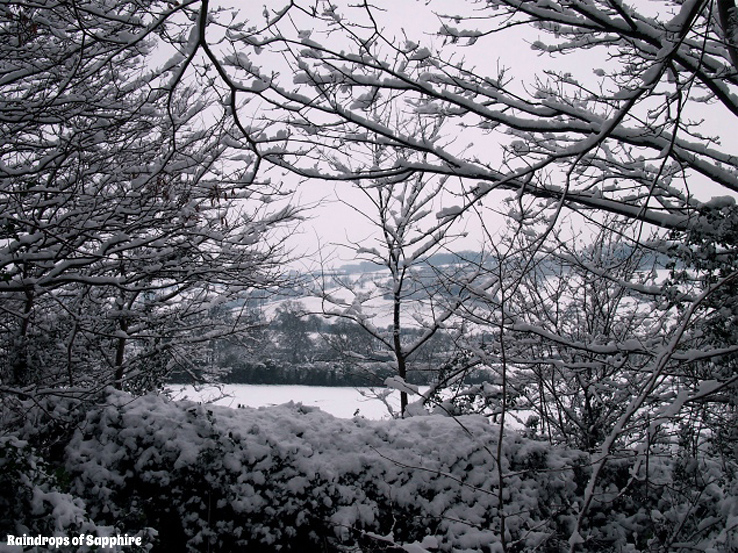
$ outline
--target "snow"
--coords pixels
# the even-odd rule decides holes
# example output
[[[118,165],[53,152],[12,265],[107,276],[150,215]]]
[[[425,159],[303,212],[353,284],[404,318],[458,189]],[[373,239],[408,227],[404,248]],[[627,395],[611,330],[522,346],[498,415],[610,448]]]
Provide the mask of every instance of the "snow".
[[[208,387],[197,390],[191,386],[171,386],[170,391],[175,399],[187,399],[236,408],[240,405],[251,407],[262,407],[279,405],[291,402],[318,408],[334,416],[342,418],[350,418],[357,414],[371,420],[389,419],[390,415],[384,403],[376,398],[372,388],[332,387],[292,385],[261,385],[236,384],[217,387]],[[393,390],[386,399],[395,410],[399,411],[399,392]],[[420,391],[425,391],[428,387],[420,387]],[[380,388],[376,392],[387,391]]]
[[[497,425],[480,416],[445,417],[433,415],[402,420],[371,421],[361,417],[337,418],[314,407],[292,403],[271,407],[237,409],[172,400],[155,394],[137,397],[109,389],[107,399],[78,414],[65,438],[62,467],[66,481],[63,493],[45,476],[55,471],[28,451],[30,438],[45,431],[39,415],[18,436],[0,439],[0,482],[16,470],[19,453],[29,459],[25,473],[14,480],[13,493],[27,504],[19,512],[28,516],[15,527],[28,534],[46,533],[144,536],[147,543],[174,550],[173,539],[180,540],[177,551],[202,551],[205,543],[211,551],[302,550],[319,541],[327,551],[393,550],[414,553],[503,551],[500,515],[505,512],[505,540],[524,551],[540,550],[561,553],[575,547],[607,542],[609,551],[639,551],[639,537],[666,528],[693,550],[737,551],[731,544],[738,542],[736,487],[721,460],[653,454],[647,471],[627,457],[611,459],[600,472],[585,525],[577,525],[584,484],[592,470],[592,458],[585,453],[529,438],[507,427],[502,438]],[[74,413],[57,400],[56,404],[35,407],[39,412]],[[704,477],[706,485],[693,490],[681,479],[687,474]],[[18,494],[17,484],[33,493]]]
[[[460,206],[451,206],[453,207],[442,208],[436,215],[436,219],[444,219],[456,217],[463,212],[463,208]]]
[[[705,207],[716,210],[727,208],[732,208],[736,203],[734,196],[715,196],[709,200],[705,203]]]
[[[400,392],[404,392],[410,395],[415,395],[420,393],[418,386],[413,385],[408,383],[403,379],[397,376],[393,376],[385,379],[385,385],[389,388],[400,391]]]
[[[317,409],[293,403],[276,407],[232,409],[148,396],[131,401],[130,396],[113,391],[108,400],[115,409],[101,409],[90,413],[82,431],[77,433],[69,447],[68,470],[77,476],[76,490],[96,490],[104,503],[120,496],[128,480],[145,482],[147,491],[157,497],[156,489],[167,489],[168,505],[183,493],[195,503],[203,501],[196,473],[207,491],[219,499],[207,515],[227,527],[227,517],[235,514],[250,520],[245,539],[276,546],[304,525],[324,524],[339,543],[351,543],[358,529],[366,529],[386,537],[386,502],[411,533],[403,550],[418,553],[427,549],[479,551],[498,540],[493,521],[497,503],[495,461],[485,444],[496,443],[498,429],[482,417],[426,417],[401,421],[368,421],[362,418],[338,419]],[[540,487],[533,472],[519,471],[510,474],[511,512],[533,513],[545,503],[547,493],[532,495],[524,490]],[[191,544],[207,538],[199,528],[204,522],[191,502],[182,506]],[[529,445],[514,456],[516,438],[509,442],[511,456],[502,466],[513,468],[546,446]],[[558,461],[561,472],[571,475],[570,459]],[[510,527],[525,530],[526,522],[513,523],[517,516],[510,515]],[[576,487],[570,485],[552,493],[570,494]],[[551,523],[543,518],[535,523],[546,526]],[[429,528],[428,514],[435,519]],[[146,454],[154,449],[159,455]]]

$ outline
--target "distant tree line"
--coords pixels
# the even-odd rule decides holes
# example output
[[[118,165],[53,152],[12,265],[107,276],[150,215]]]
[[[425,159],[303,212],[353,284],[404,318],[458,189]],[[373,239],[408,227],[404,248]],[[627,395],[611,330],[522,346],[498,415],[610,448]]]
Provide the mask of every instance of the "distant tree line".
[[[254,308],[250,314],[253,329],[247,337],[223,337],[212,340],[188,366],[187,370],[175,370],[168,379],[172,383],[191,383],[201,381],[241,384],[280,384],[334,386],[382,386],[386,378],[396,374],[388,353],[382,351],[381,345],[354,322],[345,320],[337,321],[313,314],[306,314],[304,306],[300,301],[286,300],[278,307],[271,318],[267,318],[260,308]],[[420,349],[414,359],[413,370],[409,371],[407,381],[414,384],[425,385],[435,382],[444,371],[443,364],[453,347],[449,334],[439,332]],[[485,370],[468,371],[463,380],[468,384],[483,382],[488,376]],[[421,333],[421,329],[407,329],[408,340]],[[230,316],[221,312],[220,319]]]

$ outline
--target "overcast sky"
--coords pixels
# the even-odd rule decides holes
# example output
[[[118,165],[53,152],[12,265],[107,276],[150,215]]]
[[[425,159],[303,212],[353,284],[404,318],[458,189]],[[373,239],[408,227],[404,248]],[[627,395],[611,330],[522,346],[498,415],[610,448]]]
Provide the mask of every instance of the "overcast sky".
[[[336,264],[353,261],[354,256],[350,250],[340,246],[351,243],[371,245],[372,237],[376,235],[376,227],[356,212],[370,210],[370,205],[364,196],[349,183],[301,182],[293,176],[285,175],[284,180],[295,192],[294,200],[302,205],[313,206],[306,212],[307,218],[289,242],[297,257],[296,266],[314,267],[314,263],[307,258],[321,259]],[[551,57],[532,50],[530,44],[543,37],[529,27],[517,27],[483,39],[483,48],[456,48],[456,55],[465,57],[467,67],[477,66],[486,74],[494,73],[498,67],[508,68],[509,86],[524,94],[526,84],[547,69],[570,71],[583,83],[590,78],[593,86],[597,86],[596,70],[607,65],[607,60],[597,58],[602,52],[578,52],[576,56],[563,56]],[[457,9],[473,9],[473,4],[441,0],[430,2],[415,0],[396,0],[376,3],[385,9],[376,9],[374,15],[380,27],[386,30],[386,35],[398,41],[406,38],[422,44],[440,46],[445,38],[436,36],[442,22],[437,14],[454,14]],[[454,229],[456,233],[466,232],[468,237],[454,241],[452,246],[454,250],[479,249],[482,238],[478,222],[471,217]],[[704,118],[704,132],[725,137],[732,136],[725,119],[711,119],[709,110],[687,114],[696,119]],[[476,148],[483,152],[482,158],[491,161],[501,146],[489,137],[480,134],[476,137],[455,137],[469,141],[469,150]],[[504,226],[504,218],[485,209],[484,220],[490,230]],[[502,199],[510,193],[501,193],[485,199],[486,208],[505,211]],[[703,199],[709,197],[713,192],[696,178],[690,182],[690,189]],[[465,21],[462,16],[455,25],[459,28],[476,28],[488,30],[486,21]],[[262,4],[251,16],[255,20],[261,20]],[[453,198],[439,198],[437,208],[442,210],[444,201],[454,201]],[[313,37],[319,44],[322,38],[318,29]],[[252,7],[238,7],[246,16]],[[664,7],[663,3],[647,2],[649,6]]]
[[[370,244],[377,231],[376,226],[357,214],[356,208],[370,214],[371,205],[363,194],[355,190],[351,184],[312,181],[294,185],[297,202],[314,207],[307,212],[309,219],[305,221],[290,242],[298,253],[318,253],[335,265],[353,261],[356,256],[351,250],[340,246],[353,242]],[[377,9],[375,13],[378,24],[398,40],[409,39],[422,44],[441,45],[443,38],[435,35],[441,27],[441,20],[436,14],[456,14],[459,2],[441,1],[398,0],[391,3],[379,3],[385,10]],[[505,35],[489,40],[490,48],[461,50],[472,65],[509,66],[513,85],[523,89],[523,83],[550,62],[530,49],[530,43],[536,38],[526,37],[522,30],[508,30]],[[454,239],[450,246],[455,251],[480,249],[483,238],[478,221],[472,216],[454,226],[453,234],[467,234]],[[484,222],[492,229],[504,226],[504,219],[487,210]],[[500,198],[510,196],[509,192],[491,196],[485,202],[489,205],[494,203],[500,208]],[[443,202],[454,202],[453,197],[440,198],[435,206],[439,210],[446,206]],[[488,150],[494,146],[483,140],[476,141],[476,146]],[[299,255],[298,265],[313,265],[304,255]],[[294,177],[286,176],[287,182],[299,182]],[[467,57],[471,54],[478,56],[478,61]]]

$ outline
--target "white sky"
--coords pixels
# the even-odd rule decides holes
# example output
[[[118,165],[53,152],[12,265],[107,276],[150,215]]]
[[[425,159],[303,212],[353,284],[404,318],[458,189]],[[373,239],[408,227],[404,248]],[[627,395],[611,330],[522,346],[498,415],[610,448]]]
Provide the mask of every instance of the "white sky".
[[[305,213],[308,218],[288,241],[296,258],[293,264],[295,268],[314,268],[321,257],[330,264],[339,264],[354,261],[351,250],[341,247],[347,243],[370,243],[376,230],[373,225],[346,204],[350,203],[357,209],[370,205],[360,192],[354,191],[350,183],[303,182],[291,175],[285,175],[284,180],[288,187],[295,189],[295,202],[313,207]],[[578,53],[576,57],[542,55],[531,50],[530,44],[541,37],[529,27],[518,27],[484,39],[484,48],[457,48],[457,55],[466,57],[467,65],[489,68],[490,74],[499,66],[507,67],[512,87],[518,87],[522,93],[526,83],[531,82],[534,75],[541,75],[544,69],[571,70],[579,81],[590,78],[596,83],[594,70],[605,65],[607,61],[596,58],[604,51]],[[386,30],[386,34],[403,41],[405,36],[420,44],[439,45],[443,39],[434,35],[441,25],[436,13],[453,14],[460,9],[468,10],[465,15],[472,15],[475,4],[448,0],[435,0],[431,2],[420,0],[386,0],[373,3],[379,7],[374,14],[380,26]],[[478,250],[482,239],[478,222],[470,219],[456,226],[454,231],[469,233],[466,238],[456,240],[453,245],[455,250]],[[705,117],[704,128],[717,136],[731,136],[726,118],[712,118],[708,111],[695,113],[694,118]],[[480,136],[470,142],[468,151],[478,148],[484,152],[483,159],[493,159],[494,149],[499,147],[492,138]],[[263,4],[237,5],[243,15],[253,10],[253,21],[261,21]],[[486,212],[485,223],[492,230],[504,226],[504,218]],[[499,193],[484,200],[488,207],[503,209],[502,199],[510,193]],[[704,198],[711,195],[710,188],[695,180],[691,188]],[[462,22],[455,24],[458,28],[484,28],[484,22]],[[640,8],[665,5],[660,2],[649,2]],[[277,7],[283,4],[281,0],[272,4]],[[316,30],[315,41],[322,41]],[[273,179],[280,178],[274,173]]]
[[[369,201],[349,183],[301,182],[296,187],[296,198],[307,205],[320,204],[308,212],[309,218],[290,241],[296,252],[311,254],[320,250],[320,255],[338,265],[352,262],[356,256],[350,249],[341,246],[348,243],[370,243],[378,230],[345,203],[350,203],[359,208],[371,210]],[[387,29],[388,34],[399,38],[405,36],[421,44],[440,44],[442,38],[435,35],[442,23],[434,13],[455,15],[462,3],[445,0],[431,2],[416,0],[392,0],[373,4],[387,9],[383,12],[377,9],[375,15],[380,26]],[[509,67],[513,86],[521,86],[537,72],[551,65],[550,60],[530,50],[530,43],[537,37],[526,38],[523,29],[509,31],[493,40],[486,40],[490,44],[498,44],[497,48],[484,49],[458,49],[465,57],[472,53],[481,57],[478,61],[468,60],[473,64]],[[468,235],[454,239],[451,246],[454,251],[480,250],[483,239],[479,224],[472,216],[454,226],[452,233]],[[485,223],[491,228],[504,227],[504,218],[487,213]],[[509,197],[511,193],[501,192],[486,199],[484,203],[500,205],[503,197]],[[299,255],[297,267],[315,267],[304,255]],[[489,140],[477,141],[477,146],[486,150],[490,148]],[[438,210],[446,206],[438,202]]]

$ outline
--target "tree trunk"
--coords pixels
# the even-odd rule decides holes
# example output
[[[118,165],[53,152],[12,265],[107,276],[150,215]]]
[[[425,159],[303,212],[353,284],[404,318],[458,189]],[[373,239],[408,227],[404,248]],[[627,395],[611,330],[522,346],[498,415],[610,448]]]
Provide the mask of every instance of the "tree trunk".
[[[28,379],[28,337],[30,325],[30,320],[35,298],[32,290],[25,290],[26,301],[25,299],[22,319],[17,340],[14,348],[15,354],[12,364],[13,380],[15,384],[24,384]]]
[[[120,324],[121,335],[117,339],[115,363],[114,383],[115,389],[122,389],[124,370],[123,365],[127,338],[128,324],[124,317],[122,318]]]
[[[396,285],[393,296],[393,338],[394,354],[396,359],[398,376],[402,379],[406,381],[407,372],[405,355],[402,348],[401,335],[401,324],[400,320],[401,308],[401,300],[399,286]],[[406,391],[400,391],[400,416],[404,418],[408,402],[408,397]]]

